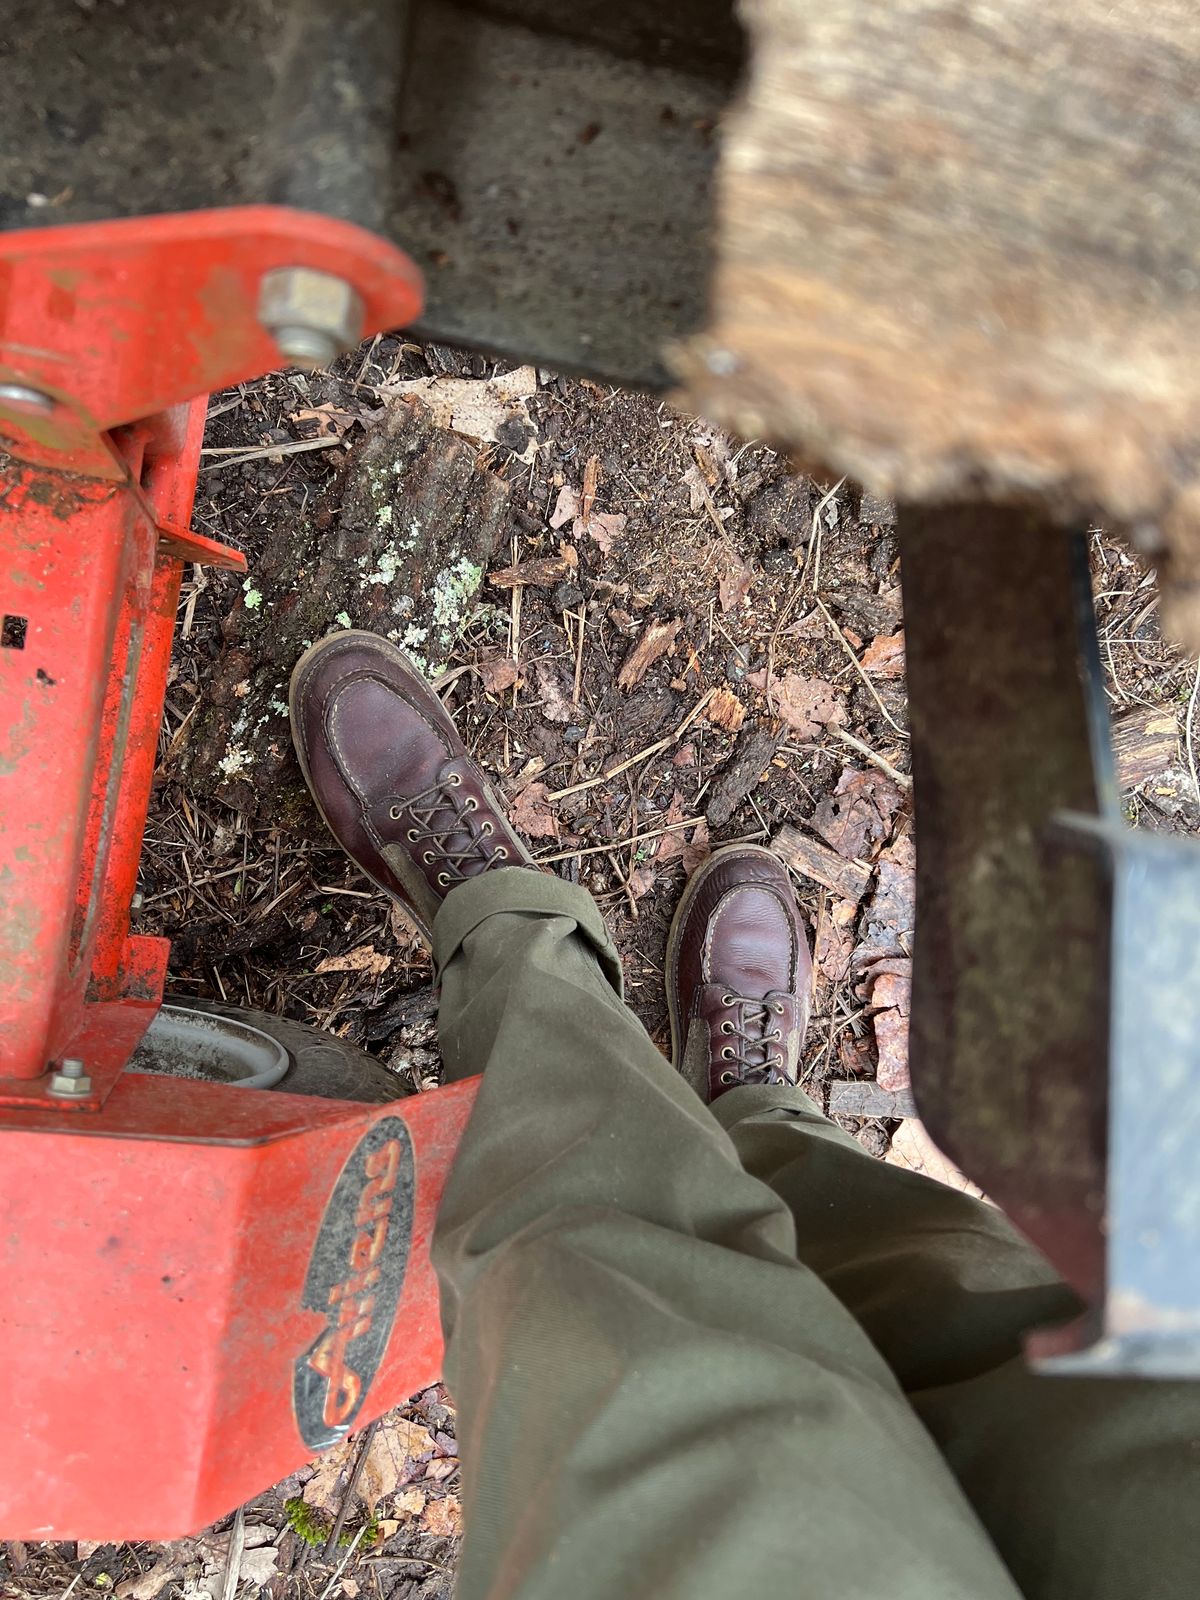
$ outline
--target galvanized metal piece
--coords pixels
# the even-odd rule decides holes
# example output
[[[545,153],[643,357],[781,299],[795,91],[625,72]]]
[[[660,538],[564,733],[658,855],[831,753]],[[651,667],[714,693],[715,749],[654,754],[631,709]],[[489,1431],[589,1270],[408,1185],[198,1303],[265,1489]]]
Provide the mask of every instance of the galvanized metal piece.
[[[127,1070],[221,1083],[248,1089],[270,1089],[280,1082],[288,1071],[290,1060],[287,1050],[265,1032],[242,1019],[164,1003],[140,1042]]]
[[[52,413],[57,403],[52,395],[28,385],[16,382],[0,382],[0,410],[9,409],[33,415],[46,415]]]
[[[284,267],[267,272],[262,279],[258,305],[259,322],[271,333],[281,354],[295,365],[309,368],[328,366],[340,352],[358,344],[363,328],[363,301],[352,285],[335,275],[306,267]]]
[[[85,1070],[84,1062],[77,1058],[64,1058],[57,1069],[52,1073],[47,1092],[52,1096],[64,1098],[80,1098],[91,1094],[92,1080]]]

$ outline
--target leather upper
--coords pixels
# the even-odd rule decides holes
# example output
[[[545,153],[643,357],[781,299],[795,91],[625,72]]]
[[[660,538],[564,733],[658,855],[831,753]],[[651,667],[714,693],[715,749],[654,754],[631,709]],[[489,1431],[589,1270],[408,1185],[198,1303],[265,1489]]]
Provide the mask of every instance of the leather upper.
[[[667,973],[679,1048],[686,1048],[685,1073],[709,1100],[739,1083],[796,1082],[811,1000],[812,969],[807,936],[798,911],[787,870],[777,858],[758,847],[736,846],[716,853],[690,881],[669,943]]]
[[[345,851],[378,885],[410,906],[427,933],[441,901],[454,884],[496,866],[528,864],[531,859],[463,745],[448,714],[419,671],[400,650],[374,635],[348,630],[320,642],[300,660],[292,677],[291,706],[293,736],[305,778],[332,833]]]

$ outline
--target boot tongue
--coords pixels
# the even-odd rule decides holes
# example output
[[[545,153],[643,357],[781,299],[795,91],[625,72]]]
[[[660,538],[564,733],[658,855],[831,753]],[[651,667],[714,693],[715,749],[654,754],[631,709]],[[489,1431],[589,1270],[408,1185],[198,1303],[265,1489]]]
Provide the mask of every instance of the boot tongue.
[[[777,896],[755,883],[733,888],[720,899],[711,924],[708,943],[711,953],[712,981],[726,983],[729,993],[757,1001],[773,991],[787,990],[791,979],[792,929],[787,915]]]

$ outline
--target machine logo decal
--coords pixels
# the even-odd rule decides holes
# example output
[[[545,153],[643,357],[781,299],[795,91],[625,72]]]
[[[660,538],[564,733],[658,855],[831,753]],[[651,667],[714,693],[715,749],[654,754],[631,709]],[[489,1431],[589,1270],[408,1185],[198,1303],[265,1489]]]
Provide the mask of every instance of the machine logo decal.
[[[384,1117],[369,1129],[345,1163],[327,1206],[315,1242],[302,1297],[304,1307],[327,1317],[326,1328],[294,1364],[293,1402],[298,1428],[307,1447],[324,1450],[345,1436],[360,1411],[387,1345],[407,1269],[413,1222],[414,1165],[411,1141],[406,1125],[397,1117]]]

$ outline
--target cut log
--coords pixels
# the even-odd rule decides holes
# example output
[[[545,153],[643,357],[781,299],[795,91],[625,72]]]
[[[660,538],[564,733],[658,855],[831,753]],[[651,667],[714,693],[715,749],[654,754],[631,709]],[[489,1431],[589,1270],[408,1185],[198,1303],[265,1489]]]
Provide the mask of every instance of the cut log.
[[[475,607],[486,565],[508,520],[509,488],[497,474],[481,468],[477,447],[435,425],[419,401],[394,400],[350,457],[340,480],[309,515],[277,525],[221,626],[223,647],[201,692],[179,753],[179,768],[192,792],[221,799],[250,815],[293,822],[308,810],[302,780],[292,755],[287,713],[288,683],[293,664],[310,644],[336,628],[364,628],[399,643],[431,678],[444,669],[461,628]]]
[[[745,0],[739,9],[752,49],[739,107],[725,120],[719,182],[718,257],[709,330],[679,357],[689,406],[747,436],[768,436],[880,493],[910,498],[1042,493],[1068,518],[1095,513],[1155,544],[1160,521],[1180,580],[1163,594],[1169,632],[1200,644],[1200,367],[1193,355],[1200,343],[1200,122],[1194,108],[1200,66],[1200,11],[1172,0],[1113,6],[1109,0],[1002,0],[986,7],[933,4],[928,0]]]

